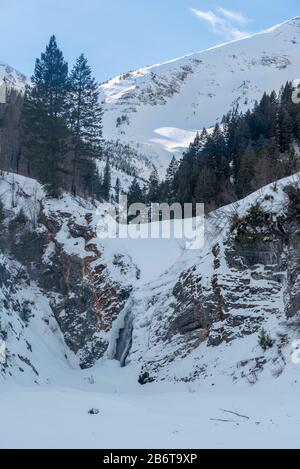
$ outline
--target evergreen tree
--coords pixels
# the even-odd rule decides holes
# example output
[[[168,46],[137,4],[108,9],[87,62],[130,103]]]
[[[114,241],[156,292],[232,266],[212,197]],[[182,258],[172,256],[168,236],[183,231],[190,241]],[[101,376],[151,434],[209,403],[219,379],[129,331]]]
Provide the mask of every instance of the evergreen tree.
[[[155,167],[151,174],[149,180],[148,189],[147,200],[148,198],[148,203],[156,203],[160,202],[160,186],[158,173],[156,168]]]
[[[120,195],[121,191],[121,186],[119,178],[116,179],[115,188],[114,188],[115,190],[116,200],[118,203]]]
[[[2,224],[5,219],[5,214],[3,202],[1,200],[0,198],[0,228]]]
[[[143,203],[145,202],[144,198],[144,194],[136,178],[134,178],[129,188],[129,190],[127,196],[128,202],[128,206],[129,206],[135,203]]]
[[[287,82],[281,89],[280,94],[280,98],[281,106],[287,109],[292,106],[293,102],[292,101],[292,97],[293,89],[292,84],[291,82]]]
[[[176,179],[174,180],[176,192],[176,198],[179,203],[183,204],[186,202],[192,203],[194,196],[194,186],[195,174],[197,178],[197,176],[195,173],[196,166],[192,159],[189,159],[189,149],[183,156],[177,172]]]
[[[94,170],[94,166],[89,163],[92,158],[99,158],[101,154],[102,124],[102,109],[99,103],[99,95],[98,86],[92,75],[91,69],[88,64],[86,59],[82,53],[77,60],[71,72],[70,79],[69,114],[69,120],[73,138],[73,153],[72,176],[72,191],[76,196],[76,185],[77,173],[88,173]]]
[[[111,174],[109,158],[107,157],[106,163],[103,176],[102,189],[103,198],[108,201],[109,199],[111,187]]]
[[[163,200],[167,201],[169,203],[175,202],[176,196],[176,191],[175,187],[176,181],[175,182],[176,175],[178,168],[178,163],[175,157],[173,156],[166,173],[166,178],[164,187],[162,187],[160,192],[165,194],[164,195]]]
[[[165,202],[169,200],[169,191],[165,188],[171,185],[175,188],[176,199],[181,203],[203,201],[208,209],[212,209],[225,203],[229,203],[244,196],[268,183],[296,172],[300,162],[291,146],[294,141],[300,143],[300,105],[292,102],[292,85],[289,81],[281,90],[278,97],[275,91],[269,94],[265,93],[260,102],[256,102],[252,111],[248,110],[245,114],[240,113],[237,107],[222,118],[222,127],[217,123],[212,134],[203,133],[197,136],[183,155],[172,181],[171,172],[169,168],[166,180],[162,185]]]
[[[202,132],[201,137],[198,132],[194,140],[184,154],[177,171],[174,180],[174,185],[176,196],[176,201],[182,204],[186,202],[192,203],[195,202],[195,191],[198,178],[199,169],[207,155],[204,150],[208,148],[209,144],[209,138],[205,129]]]
[[[279,128],[279,111],[278,100],[277,95],[275,91],[272,91],[270,96],[271,108],[271,113],[270,118],[271,122],[270,123],[271,135],[271,139],[272,139],[274,143],[279,144],[280,133]]]
[[[237,174],[236,181],[236,190],[238,198],[242,198],[243,197],[250,192],[252,188],[251,185],[255,172],[256,156],[255,151],[250,147],[242,154],[239,166],[239,170]]]
[[[69,137],[69,133],[66,122],[68,87],[68,66],[64,59],[62,54],[57,45],[55,36],[52,36],[45,52],[41,54],[41,58],[36,60],[34,74],[32,78],[32,86],[26,89],[22,119],[22,130],[23,150],[28,163],[30,173],[48,186],[48,195],[57,196],[62,185],[63,162],[68,150],[67,141]]]
[[[200,142],[199,142],[203,147],[206,144],[208,136],[208,132],[207,132],[206,128],[203,128],[203,129],[200,136]]]
[[[194,140],[190,145],[189,148],[189,152],[190,158],[196,159],[201,149],[202,145],[202,140],[198,131]]]
[[[291,145],[292,137],[293,123],[290,115],[285,107],[282,111],[281,116],[280,129],[281,127],[280,136],[280,147],[282,152],[285,152],[289,150]]]
[[[241,118],[238,121],[235,131],[235,139],[234,146],[235,150],[232,156],[232,174],[235,181],[238,176],[237,176],[240,168],[241,160],[239,156],[244,153],[249,146],[251,141],[251,133],[249,125],[247,121],[247,116],[245,119]]]
[[[212,206],[213,200],[216,195],[216,189],[217,182],[216,175],[212,169],[208,165],[204,165],[200,168],[195,188],[195,203],[204,203],[209,206]]]
[[[229,159],[227,155],[227,149],[225,137],[223,132],[219,124],[216,124],[212,135],[208,137],[207,142],[205,148],[206,159],[205,163],[211,171],[210,170],[210,174],[214,176],[206,183],[211,185],[211,191],[214,193],[218,192],[219,188],[230,175],[230,170]]]
[[[227,150],[227,154],[232,157],[236,152],[236,131],[239,121],[240,117],[238,112],[238,108],[236,107],[225,116],[224,115],[223,120],[224,132],[226,136]]]

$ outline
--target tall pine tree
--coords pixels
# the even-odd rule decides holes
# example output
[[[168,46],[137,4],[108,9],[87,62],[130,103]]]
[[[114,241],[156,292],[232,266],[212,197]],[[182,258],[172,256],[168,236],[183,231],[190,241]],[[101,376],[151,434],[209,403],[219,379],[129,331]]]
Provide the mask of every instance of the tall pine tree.
[[[151,174],[149,180],[148,189],[147,200],[148,198],[148,203],[158,203],[160,200],[160,186],[158,173],[156,168],[154,168]]]
[[[114,189],[115,189],[115,197],[117,202],[119,202],[120,195],[121,191],[121,185],[119,177],[117,177]]]
[[[107,156],[106,164],[104,170],[102,185],[102,188],[103,198],[108,201],[110,196],[111,182],[111,172],[109,159]]]
[[[175,157],[174,155],[167,169],[166,176],[165,186],[164,191],[164,200],[169,203],[172,203],[176,201],[176,175],[178,168],[179,165]]]
[[[79,174],[84,177],[85,173],[91,177],[90,172],[94,170],[90,160],[101,157],[102,123],[102,109],[99,100],[99,95],[98,86],[92,75],[91,69],[87,62],[87,60],[82,53],[77,60],[71,72],[70,79],[69,114],[70,125],[73,137],[72,187],[72,192],[76,196],[76,183]],[[89,181],[89,177],[85,179]]]
[[[129,188],[127,196],[128,202],[128,207],[133,204],[138,203],[144,203],[145,201],[143,192],[136,178],[134,178]]]
[[[23,112],[21,120],[22,124],[23,151],[28,163],[29,173],[47,185],[49,195],[56,197],[62,184],[63,162],[68,150],[67,142],[69,137],[69,133],[66,122],[68,104],[67,102],[69,81],[68,80],[68,66],[64,59],[62,52],[58,48],[55,36],[52,36],[46,50],[36,62],[31,86],[26,89]]]

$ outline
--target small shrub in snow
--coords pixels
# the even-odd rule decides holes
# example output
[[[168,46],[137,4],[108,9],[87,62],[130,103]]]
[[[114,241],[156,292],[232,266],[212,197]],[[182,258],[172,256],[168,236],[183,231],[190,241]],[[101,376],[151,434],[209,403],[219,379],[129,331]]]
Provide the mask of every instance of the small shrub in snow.
[[[0,320],[0,339],[5,340],[7,339],[8,334],[6,329],[2,323],[1,322],[1,317]]]
[[[31,307],[32,303],[29,301],[27,300],[22,303],[19,315],[23,322],[28,323],[31,316],[32,316]]]
[[[2,330],[0,325],[0,340],[3,339],[1,340],[6,340],[8,335],[7,331],[6,330]]]
[[[23,208],[22,207],[18,213],[15,218],[15,222],[19,224],[20,225],[25,225],[27,222],[27,218],[24,212]]]
[[[289,203],[287,217],[288,220],[299,219],[300,215],[300,188],[296,187],[292,185],[289,185],[284,188],[284,192],[288,195],[289,201]]]
[[[266,329],[262,329],[258,337],[258,340],[259,344],[264,351],[265,351],[270,348],[272,348],[274,344],[274,340],[271,337],[265,330]]]
[[[98,415],[100,413],[99,409],[95,408],[92,408],[88,410],[88,414],[93,415]]]
[[[21,209],[16,216],[9,224],[9,229],[10,231],[14,231],[14,230],[22,227],[26,225],[27,221],[27,219],[24,213],[23,209]]]
[[[231,218],[231,222],[230,229],[234,236],[235,241],[237,244],[246,245],[253,247],[259,242],[265,239],[265,237],[270,233],[270,229],[271,215],[263,211],[259,204],[255,204],[248,211],[244,217],[240,217],[236,214]]]
[[[140,375],[139,376],[138,380],[139,384],[143,385],[154,382],[154,378],[151,377],[147,371],[142,371]]]

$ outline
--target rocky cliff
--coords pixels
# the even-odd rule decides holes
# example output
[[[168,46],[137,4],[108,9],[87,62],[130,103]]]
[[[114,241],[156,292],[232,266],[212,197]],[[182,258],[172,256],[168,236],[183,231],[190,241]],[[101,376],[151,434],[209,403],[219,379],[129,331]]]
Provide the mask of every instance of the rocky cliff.
[[[32,316],[43,317],[49,315],[62,336],[67,350],[73,354],[79,366],[83,368],[91,366],[104,355],[109,343],[109,335],[112,324],[122,310],[132,290],[132,286],[138,275],[138,269],[122,254],[113,256],[108,263],[103,261],[103,248],[99,242],[96,232],[101,210],[91,202],[74,199],[66,193],[60,200],[47,199],[41,186],[34,181],[24,177],[4,173],[1,178],[2,209],[1,226],[1,251],[2,261],[0,283],[3,299],[1,315],[2,320],[1,327],[3,338],[7,339],[8,351],[10,347],[10,336],[14,335],[19,339],[12,322],[7,318],[15,316],[22,329],[30,328]],[[31,302],[26,302],[27,313],[22,313],[23,304],[22,291],[25,287],[29,290],[32,286],[47,305],[46,312],[33,293]],[[49,323],[50,319],[46,317],[43,322]],[[35,345],[30,343],[29,351]],[[12,354],[15,346],[12,343]],[[15,306],[15,298],[19,305]]]
[[[264,371],[279,376],[290,362],[291,342],[297,338],[300,304],[299,288],[300,276],[300,190],[298,177],[291,177],[266,187],[237,203],[220,209],[205,218],[205,245],[199,250],[177,249],[164,268],[147,277],[143,271],[156,262],[163,262],[162,249],[173,249],[171,240],[163,246],[156,243],[157,258],[152,257],[150,248],[156,241],[149,239],[140,250],[138,242],[130,251],[128,239],[118,243],[97,238],[97,225],[107,207],[97,202],[87,201],[65,194],[58,200],[46,198],[42,187],[32,180],[4,172],[1,177],[1,253],[0,276],[1,308],[1,337],[7,345],[6,361],[2,366],[2,376],[17,376],[27,370],[32,380],[46,379],[45,363],[59,361],[65,367],[86,368],[93,367],[99,359],[118,359],[122,366],[131,366],[142,384],[155,380],[189,381],[202,378],[213,384],[220,374],[230,380],[246,379],[253,384]],[[49,347],[54,356],[46,359]],[[37,355],[35,350],[40,347],[42,351]]]
[[[198,378],[215,381],[217,373],[226,375],[230,379],[245,378],[254,383],[265,368],[276,376],[284,371],[286,364],[291,362],[290,357],[293,339],[297,339],[300,330],[297,325],[299,310],[299,233],[300,223],[299,212],[300,202],[299,180],[294,176],[269,186],[237,203],[220,209],[206,217],[204,249],[197,251],[185,252],[177,263],[156,281],[148,285],[147,291],[138,293],[139,300],[133,310],[133,339],[127,363],[137,363],[141,368],[141,376],[145,381],[154,379],[191,380]],[[266,337],[271,340],[265,344]]]

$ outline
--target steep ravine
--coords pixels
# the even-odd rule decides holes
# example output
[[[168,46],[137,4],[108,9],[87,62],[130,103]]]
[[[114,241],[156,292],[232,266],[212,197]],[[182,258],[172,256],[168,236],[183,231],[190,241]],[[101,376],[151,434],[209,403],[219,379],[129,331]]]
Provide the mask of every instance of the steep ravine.
[[[191,381],[195,379],[205,380],[213,385],[220,375],[231,381],[245,379],[254,384],[265,371],[277,376],[283,373],[290,360],[291,343],[298,334],[297,318],[300,312],[298,287],[300,274],[299,209],[300,199],[297,178],[290,178],[266,187],[234,205],[221,208],[206,218],[204,247],[199,250],[185,250],[177,240],[100,240],[97,236],[97,223],[106,206],[72,198],[68,193],[58,200],[46,199],[43,189],[35,181],[18,176],[3,174],[0,183],[4,213],[0,241],[2,257],[0,275],[1,336],[7,343],[7,360],[0,368],[2,377],[38,381],[46,379],[49,367],[93,368],[101,360],[118,360],[121,366],[131,367],[136,374],[136,379],[143,383],[154,380]],[[272,345],[264,350],[258,340],[263,328],[270,337]]]

